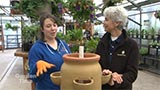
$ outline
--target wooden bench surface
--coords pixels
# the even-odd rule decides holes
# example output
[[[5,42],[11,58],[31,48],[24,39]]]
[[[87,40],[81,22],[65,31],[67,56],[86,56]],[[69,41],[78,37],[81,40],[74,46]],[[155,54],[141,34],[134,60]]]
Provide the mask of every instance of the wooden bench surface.
[[[15,53],[13,54],[16,56],[25,57],[23,58],[28,58],[28,52],[25,52],[20,49],[17,49]]]

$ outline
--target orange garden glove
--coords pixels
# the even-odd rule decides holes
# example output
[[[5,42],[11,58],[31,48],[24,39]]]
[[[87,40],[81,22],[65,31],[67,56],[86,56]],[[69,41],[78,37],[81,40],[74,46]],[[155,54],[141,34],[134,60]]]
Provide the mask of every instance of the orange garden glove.
[[[47,68],[48,69],[52,67],[56,67],[55,66],[54,64],[51,64],[45,61],[41,60],[40,60],[35,64],[37,65],[37,69],[36,76],[39,76],[45,72],[47,72]]]

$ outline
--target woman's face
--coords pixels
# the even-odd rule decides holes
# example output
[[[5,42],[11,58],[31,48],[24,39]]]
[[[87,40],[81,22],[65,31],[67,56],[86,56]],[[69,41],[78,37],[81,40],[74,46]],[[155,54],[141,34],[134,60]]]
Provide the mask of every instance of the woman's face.
[[[116,22],[114,22],[110,19],[106,17],[105,18],[103,25],[106,32],[112,32],[114,29],[115,31],[115,29],[117,26]]]
[[[55,23],[49,18],[45,19],[42,31],[44,34],[44,38],[47,39],[54,39],[56,37],[57,33],[58,25]]]

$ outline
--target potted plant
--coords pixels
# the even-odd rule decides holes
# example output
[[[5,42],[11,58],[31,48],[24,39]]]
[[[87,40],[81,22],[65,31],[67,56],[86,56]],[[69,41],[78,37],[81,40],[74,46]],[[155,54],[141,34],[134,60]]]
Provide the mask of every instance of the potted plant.
[[[37,22],[37,21],[42,14],[47,12],[48,13],[54,14],[57,18],[58,20],[59,18],[59,22],[62,23],[61,20],[62,22],[62,15],[65,11],[65,5],[63,1],[64,0],[22,0],[18,3],[16,3],[16,6],[14,8],[20,9],[22,12],[22,13],[26,14],[27,17],[31,18],[31,22]]]
[[[141,38],[148,38],[149,34],[148,30],[143,29],[141,32]]]
[[[153,40],[156,33],[156,31],[153,27],[149,30],[148,31],[151,36],[151,40],[152,38]]]
[[[148,48],[144,47],[141,47],[139,51],[140,55],[142,55],[143,56],[148,54]]]
[[[19,4],[18,2],[19,6],[18,4],[16,8],[18,8],[25,14],[26,14],[27,17],[31,18],[31,21],[34,22],[38,20],[40,14],[44,12],[51,12],[51,3],[50,5],[51,1],[52,0],[33,0],[35,1],[31,0],[21,0]]]
[[[147,47],[142,47],[139,49],[140,57],[139,66],[144,66],[145,65],[146,67],[145,61],[146,63],[145,59],[143,62],[143,56],[148,55],[149,55],[149,52]]]
[[[139,38],[139,30],[136,29],[135,34],[136,32],[136,38]]]
[[[97,37],[95,38],[91,38],[91,40],[87,40],[85,43],[85,52],[95,53],[96,49],[97,46],[100,39]]]
[[[130,38],[131,37],[132,33],[130,28],[128,31],[127,29],[127,34]]]
[[[59,32],[57,32],[57,38],[64,40],[66,43],[70,43],[69,42],[71,38],[69,34],[64,35],[63,33]]]
[[[72,29],[74,30],[69,30],[68,29],[67,34],[69,34],[71,38],[69,39],[72,41],[77,41],[77,42],[82,40],[83,38],[83,34],[81,29]]]
[[[10,0],[11,8],[10,10],[11,14],[22,14],[22,11],[18,8],[19,6],[20,0]]]
[[[78,52],[79,48],[79,45],[83,43],[83,34],[81,29],[72,29],[74,30],[69,30],[68,29],[67,34],[70,38],[70,41],[68,43],[70,46],[71,51],[74,52]]]
[[[120,3],[125,0],[103,0],[104,4],[102,8],[102,13],[106,7],[113,6],[117,4],[118,3]]]
[[[27,51],[28,52],[35,41],[37,37],[38,29],[39,31],[39,26],[35,24],[34,26],[34,24],[30,26],[24,26],[22,30],[22,51]]]
[[[150,42],[149,45],[151,47],[156,48],[156,47],[158,43],[157,41],[152,41],[154,42]]]
[[[134,29],[131,30],[132,37],[133,39],[136,35],[136,33]]]
[[[94,20],[95,16],[95,5],[92,0],[68,0],[67,2],[68,8],[70,13],[69,14],[74,17],[72,18],[77,21],[81,26],[83,25],[85,21],[92,20],[90,21]]]

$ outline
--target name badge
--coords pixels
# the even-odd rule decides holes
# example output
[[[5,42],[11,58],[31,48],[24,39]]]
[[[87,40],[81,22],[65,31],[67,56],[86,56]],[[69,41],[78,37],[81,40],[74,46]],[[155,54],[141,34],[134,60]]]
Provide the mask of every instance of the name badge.
[[[126,56],[125,51],[120,52],[122,53],[117,54],[117,56]]]

